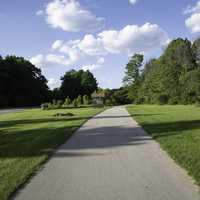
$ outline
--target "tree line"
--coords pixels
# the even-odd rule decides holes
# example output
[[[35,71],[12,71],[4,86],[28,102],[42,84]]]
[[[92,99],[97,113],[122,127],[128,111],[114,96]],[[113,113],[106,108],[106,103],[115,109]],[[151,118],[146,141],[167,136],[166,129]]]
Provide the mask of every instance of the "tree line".
[[[160,57],[156,59],[152,59],[143,66],[143,55],[139,54],[135,54],[130,60],[126,67],[124,80],[125,88],[127,88],[127,94],[130,100],[136,103],[169,104],[191,104],[200,102],[200,38],[192,42],[187,39],[178,38],[170,42],[168,46]]]
[[[144,56],[140,54],[136,54],[132,56],[125,69],[124,86],[118,89],[105,89],[105,90],[98,88],[98,82],[91,72],[80,70],[71,70],[66,72],[61,78],[61,86],[53,90],[50,90],[47,84],[47,79],[42,75],[41,70],[36,67],[27,60],[21,57],[13,56],[0,57],[0,107],[36,106],[40,105],[41,103],[57,101],[68,102],[76,104],[76,99],[85,96],[84,98],[91,102],[91,95],[94,91],[101,90],[105,93],[105,103],[108,105],[115,105],[131,103],[172,104],[187,104],[200,103],[200,38],[192,42],[187,39],[178,38],[170,42],[160,57],[149,60],[148,62],[144,64]]]
[[[47,84],[48,82],[46,78],[42,75],[41,70],[22,57],[12,56],[7,56],[4,58],[0,56],[0,107],[9,107],[32,106],[37,106],[45,102],[51,102],[54,100],[59,100],[64,101],[67,97],[71,100],[75,99],[79,96],[85,96],[91,97],[91,95],[98,87],[97,81],[91,72],[87,71],[79,70],[80,71],[72,70],[68,71],[61,79],[61,87],[57,88],[52,91],[49,88]]]

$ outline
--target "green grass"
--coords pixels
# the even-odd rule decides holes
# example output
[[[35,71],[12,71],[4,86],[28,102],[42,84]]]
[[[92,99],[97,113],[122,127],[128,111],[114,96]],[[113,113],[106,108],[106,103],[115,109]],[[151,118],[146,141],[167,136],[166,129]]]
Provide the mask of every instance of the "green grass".
[[[180,165],[187,170],[190,175],[195,179],[197,184],[200,186],[200,107],[190,106],[180,106],[182,105],[174,106],[168,106],[146,105],[139,105],[135,106],[128,106],[127,108],[129,112],[138,123],[143,126],[144,129],[158,141],[163,149],[167,151],[172,158]]]
[[[103,110],[103,108],[93,108],[80,108],[57,110],[43,111],[38,109],[28,110],[23,112],[17,113],[0,115],[0,199],[5,200],[21,185],[27,180],[39,166],[47,160],[57,146],[65,142],[67,138],[89,118],[94,115]],[[54,117],[53,115],[58,112],[62,112],[64,113],[71,112],[76,116],[70,117]]]

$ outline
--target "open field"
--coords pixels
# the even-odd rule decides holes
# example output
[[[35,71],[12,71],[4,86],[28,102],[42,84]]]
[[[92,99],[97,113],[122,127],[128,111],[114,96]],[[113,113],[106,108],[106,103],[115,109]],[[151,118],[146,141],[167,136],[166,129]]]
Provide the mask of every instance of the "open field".
[[[2,200],[7,199],[10,194],[19,186],[24,183],[27,179],[51,154],[57,146],[65,142],[67,138],[89,118],[104,109],[101,108],[78,108],[76,109],[72,109],[54,110],[44,111],[37,109],[29,110],[19,113],[5,114],[0,116],[0,199]],[[70,112],[75,115],[72,117],[54,117],[54,113],[62,112],[65,113]]]
[[[187,170],[190,175],[194,177],[198,185],[200,185],[200,107],[192,106],[180,106],[182,105],[174,106],[168,106],[146,105],[139,105],[135,106],[128,106],[127,108],[129,112],[138,123],[151,135],[158,141],[163,149],[166,150],[175,161]]]

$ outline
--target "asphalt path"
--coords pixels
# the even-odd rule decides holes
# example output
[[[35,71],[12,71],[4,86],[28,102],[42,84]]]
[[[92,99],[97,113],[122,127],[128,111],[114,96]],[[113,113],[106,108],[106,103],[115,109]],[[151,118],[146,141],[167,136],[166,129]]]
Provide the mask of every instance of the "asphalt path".
[[[124,107],[114,107],[92,118],[79,129],[70,140],[60,147],[46,164],[31,180],[25,187],[18,192],[15,198],[17,200],[112,200],[200,200],[198,188],[193,184],[193,180],[189,177],[185,171],[176,165],[174,161],[168,156],[152,138],[148,136],[145,132],[129,115]]]
[[[3,114],[12,113],[19,112],[25,110],[24,108],[15,108],[11,109],[0,109],[0,115]]]

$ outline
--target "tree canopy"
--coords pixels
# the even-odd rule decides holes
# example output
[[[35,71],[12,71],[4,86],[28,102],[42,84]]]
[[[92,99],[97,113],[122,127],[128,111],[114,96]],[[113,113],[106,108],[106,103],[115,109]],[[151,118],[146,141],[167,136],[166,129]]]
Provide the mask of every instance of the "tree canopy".
[[[61,79],[62,83],[61,84],[60,90],[62,98],[64,99],[67,97],[71,98],[69,99],[74,99],[78,97],[79,95],[84,96],[84,95],[91,96],[92,93],[96,90],[97,90],[97,85],[98,87],[97,81],[93,75],[90,71],[85,71],[81,70],[77,71],[75,70],[71,70],[67,72],[66,72],[64,76]]]
[[[49,91],[46,78],[41,74],[41,70],[37,68],[28,61],[21,57],[12,56],[8,56],[4,58],[0,57],[0,106],[8,107],[21,106],[31,106],[38,105],[48,99]]]
[[[132,101],[142,103],[155,103],[186,104],[194,103],[198,101],[200,96],[200,39],[196,40],[193,44],[187,39],[178,38],[178,39],[171,41],[167,48],[165,50],[163,54],[157,59],[153,59],[146,63],[143,70],[139,75],[138,81],[137,83],[133,82],[129,87],[129,93],[133,93],[137,95],[132,96]],[[129,62],[132,66],[129,66],[129,69],[132,69],[134,75],[135,73],[135,65],[133,62]],[[126,68],[125,74],[125,78],[127,75],[127,66]],[[134,57],[138,55],[136,54]]]

